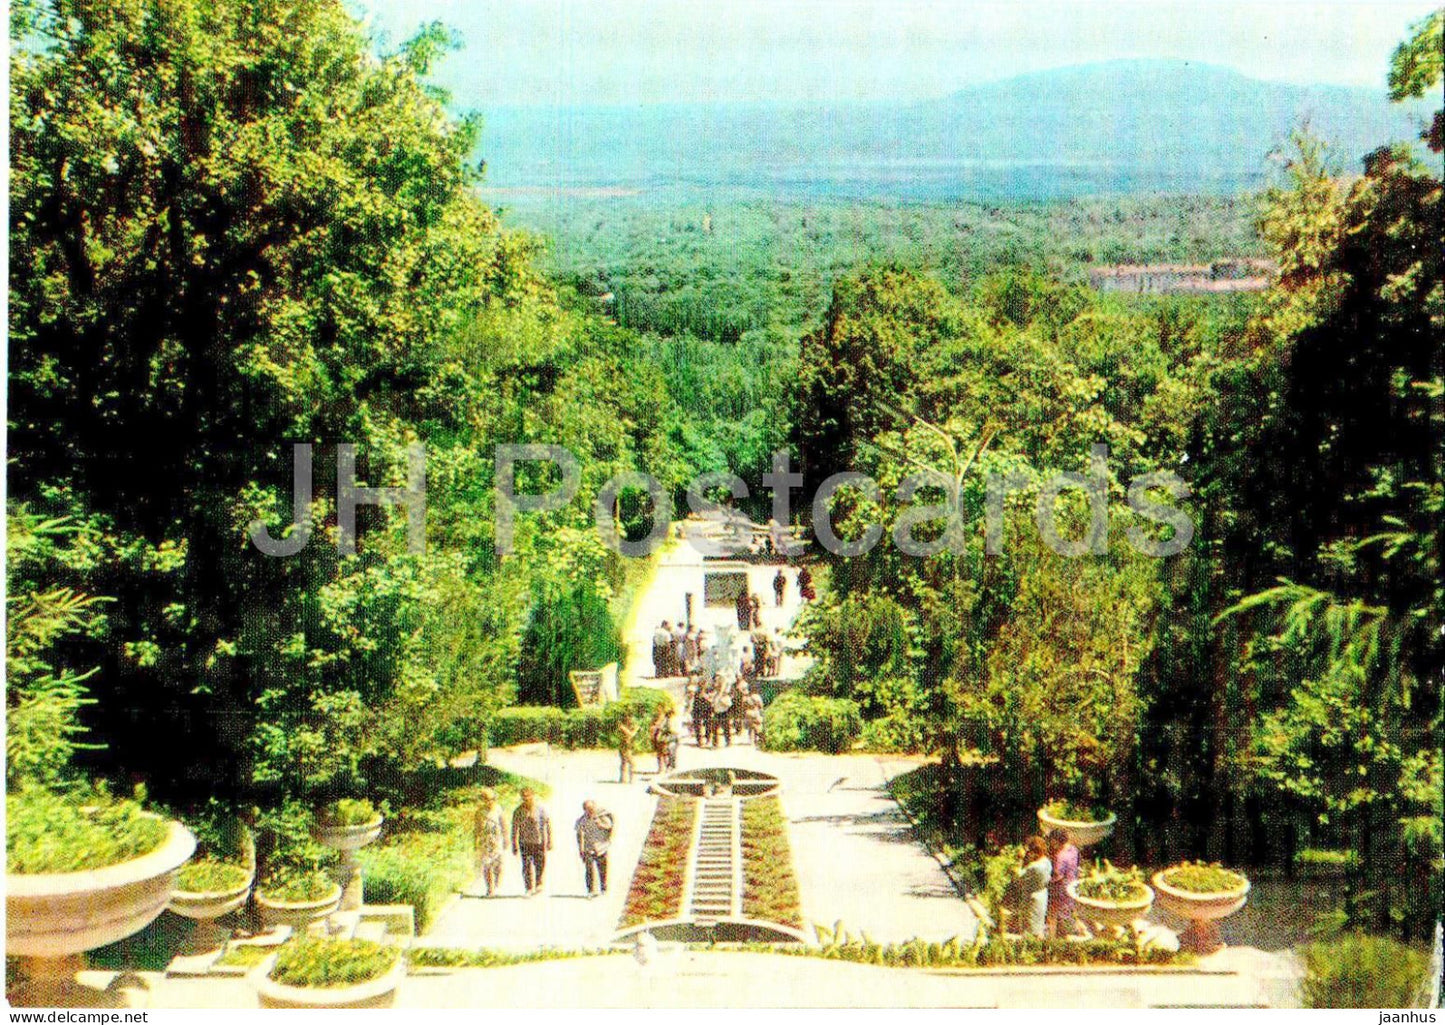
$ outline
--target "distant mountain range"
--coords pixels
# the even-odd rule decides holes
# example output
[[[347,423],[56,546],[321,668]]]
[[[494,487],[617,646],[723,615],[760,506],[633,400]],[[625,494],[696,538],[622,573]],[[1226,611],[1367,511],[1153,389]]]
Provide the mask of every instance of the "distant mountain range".
[[[1268,154],[1286,142],[1291,129],[1304,121],[1334,145],[1343,168],[1358,167],[1358,158],[1385,142],[1416,138],[1426,105],[1393,106],[1380,90],[1332,86],[1299,86],[1256,80],[1224,68],[1181,61],[1130,60],[1063,68],[975,86],[940,99],[910,103],[657,105],[630,107],[516,107],[486,111],[481,155],[488,163],[487,184],[495,189],[715,189],[909,199],[972,198],[1052,198],[1093,194],[1238,192],[1260,186],[1268,172]]]

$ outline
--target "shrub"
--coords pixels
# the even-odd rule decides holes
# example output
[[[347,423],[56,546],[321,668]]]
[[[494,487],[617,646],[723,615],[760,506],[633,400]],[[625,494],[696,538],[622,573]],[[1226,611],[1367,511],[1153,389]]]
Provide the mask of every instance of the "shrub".
[[[252,871],[247,867],[210,858],[198,858],[190,861],[180,869],[177,879],[177,890],[190,893],[214,893],[229,892],[239,889],[248,882]]]
[[[302,869],[282,864],[271,871],[259,886],[260,893],[269,900],[287,903],[303,903],[323,900],[335,892],[338,884],[320,869]]]
[[[849,749],[861,733],[862,723],[857,703],[847,699],[816,697],[793,691],[781,695],[765,710],[764,735],[767,749],[777,751],[814,750],[835,753]]]
[[[1231,892],[1241,888],[1248,882],[1243,875],[1223,868],[1218,865],[1208,865],[1201,863],[1184,863],[1164,871],[1163,878],[1168,885],[1191,893],[1208,894]]]
[[[328,826],[350,827],[371,824],[377,817],[377,811],[371,801],[363,799],[339,799],[324,805],[317,813],[318,823]]]
[[[18,875],[83,871],[119,864],[148,854],[160,847],[170,831],[166,821],[145,812],[137,801],[112,799],[103,789],[87,794],[63,795],[32,785],[6,794],[7,872]]]
[[[863,723],[861,737],[863,747],[870,751],[883,752],[912,753],[928,751],[931,747],[928,724],[918,717],[907,713],[895,713]]]
[[[645,724],[655,715],[658,707],[671,704],[671,699],[664,691],[647,688],[635,688],[627,692],[623,699],[605,706],[564,710],[549,706],[517,706],[498,711],[489,724],[489,745],[500,747],[529,743],[546,743],[563,749],[610,748],[616,744],[616,727],[625,714],[631,714],[637,722]]]
[[[1359,857],[1355,851],[1347,849],[1325,849],[1305,848],[1296,852],[1294,856],[1295,867],[1302,872],[1315,872],[1323,874],[1341,874],[1356,869],[1359,864]]]
[[[396,965],[400,952],[397,948],[365,940],[341,940],[306,938],[283,945],[268,977],[276,983],[297,987],[332,988],[356,985],[382,977]]]
[[[1300,988],[1303,1005],[1308,1008],[1377,1008],[1424,1007],[1427,994],[1428,957],[1422,952],[1387,937],[1353,934],[1331,942],[1310,945],[1304,949],[1305,975]]]
[[[417,815],[416,828],[395,837],[389,844],[363,849],[358,856],[364,872],[363,883],[366,903],[378,904],[407,904],[413,907],[418,931],[426,931],[448,898],[470,881],[472,875],[470,831],[467,826],[441,811]]]

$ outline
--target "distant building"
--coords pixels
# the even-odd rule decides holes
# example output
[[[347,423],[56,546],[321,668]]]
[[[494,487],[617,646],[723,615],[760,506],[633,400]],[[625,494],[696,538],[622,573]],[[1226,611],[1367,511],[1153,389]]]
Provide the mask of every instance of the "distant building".
[[[1260,291],[1266,289],[1278,269],[1271,260],[1252,259],[1225,259],[1206,264],[1117,265],[1093,268],[1089,273],[1090,283],[1096,290],[1147,294],[1214,293],[1223,292]]]

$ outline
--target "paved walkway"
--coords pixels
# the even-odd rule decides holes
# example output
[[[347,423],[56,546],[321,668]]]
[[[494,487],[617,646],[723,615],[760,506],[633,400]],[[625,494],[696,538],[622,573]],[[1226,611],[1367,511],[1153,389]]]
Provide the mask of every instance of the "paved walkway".
[[[726,766],[764,771],[780,777],[805,923],[842,921],[851,931],[864,931],[874,940],[902,940],[917,936],[932,940],[972,935],[974,921],[936,861],[917,843],[907,822],[886,789],[886,775],[912,767],[912,761],[861,756],[786,755],[759,751],[746,743],[718,750],[694,748],[689,740],[680,750],[679,767]],[[490,899],[461,897],[445,909],[423,941],[435,945],[512,948],[597,946],[611,941],[656,800],[646,790],[647,773],[629,787],[616,783],[616,754],[597,751],[553,752],[541,744],[490,753],[491,764],[547,782],[553,789],[547,804],[554,821],[556,848],[548,862],[546,895],[524,899],[516,860],[508,859],[502,896]],[[611,859],[612,880],[606,899],[588,900],[571,830],[583,799],[596,799],[613,812],[617,822]],[[651,768],[650,755],[638,755],[640,768]]]

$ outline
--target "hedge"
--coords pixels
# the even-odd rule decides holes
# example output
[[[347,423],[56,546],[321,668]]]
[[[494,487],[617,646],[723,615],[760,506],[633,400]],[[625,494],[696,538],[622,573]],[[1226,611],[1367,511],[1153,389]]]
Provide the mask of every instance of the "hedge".
[[[491,746],[502,747],[530,743],[546,743],[565,749],[614,747],[617,741],[616,728],[625,713],[630,712],[640,727],[637,746],[640,751],[646,744],[646,729],[659,707],[672,701],[665,691],[648,688],[636,688],[628,691],[622,700],[599,708],[561,709],[549,706],[516,706],[496,712],[489,724],[489,742]]]
[[[767,750],[780,751],[813,750],[835,753],[849,750],[862,732],[862,721],[857,703],[847,699],[810,696],[796,691],[790,691],[779,696],[764,712],[764,743]]]

